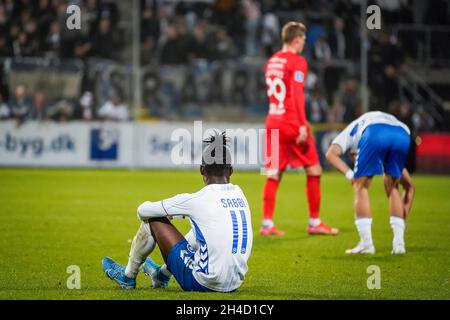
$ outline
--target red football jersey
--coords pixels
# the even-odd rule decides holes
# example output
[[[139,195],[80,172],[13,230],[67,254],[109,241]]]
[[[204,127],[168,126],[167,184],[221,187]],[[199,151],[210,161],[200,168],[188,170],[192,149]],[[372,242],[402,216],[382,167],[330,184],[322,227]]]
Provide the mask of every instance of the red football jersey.
[[[304,87],[308,68],[306,59],[296,54],[289,52],[277,51],[268,61],[265,68],[265,75],[267,87],[267,92],[269,100],[269,112],[267,117],[267,121],[280,121],[300,126],[306,124]]]

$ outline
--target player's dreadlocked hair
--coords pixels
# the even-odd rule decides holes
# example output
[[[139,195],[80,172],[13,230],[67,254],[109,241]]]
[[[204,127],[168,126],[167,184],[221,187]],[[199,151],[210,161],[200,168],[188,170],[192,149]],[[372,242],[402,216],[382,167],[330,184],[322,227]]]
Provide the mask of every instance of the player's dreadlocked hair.
[[[212,135],[207,139],[202,142],[207,145],[206,146],[203,151],[202,158],[202,164],[208,174],[216,176],[220,176],[224,175],[228,172],[231,167],[231,155],[230,151],[228,147],[229,138],[226,136],[226,132],[217,132],[213,135]]]

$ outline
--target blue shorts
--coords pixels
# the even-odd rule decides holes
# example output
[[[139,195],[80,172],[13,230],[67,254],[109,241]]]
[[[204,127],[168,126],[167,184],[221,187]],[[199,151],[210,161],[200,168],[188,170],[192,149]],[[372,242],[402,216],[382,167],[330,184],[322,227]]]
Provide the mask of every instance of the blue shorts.
[[[369,177],[385,173],[395,178],[400,178],[405,165],[410,143],[410,136],[402,127],[384,124],[374,124],[368,126],[364,131],[359,141],[355,164],[354,175],[355,178],[364,177]]]
[[[189,244],[187,240],[183,239],[178,242],[171,250],[168,256],[167,262],[167,266],[169,270],[173,275],[184,291],[210,292],[214,291],[203,286],[197,282],[193,275],[194,269],[194,258],[195,252]]]

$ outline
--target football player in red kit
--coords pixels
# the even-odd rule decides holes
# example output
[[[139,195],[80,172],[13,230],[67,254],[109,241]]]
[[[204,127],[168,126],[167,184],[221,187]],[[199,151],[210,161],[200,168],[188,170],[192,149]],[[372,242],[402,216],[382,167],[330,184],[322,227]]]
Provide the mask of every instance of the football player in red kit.
[[[303,24],[296,22],[289,22],[282,28],[282,35],[283,47],[268,60],[265,70],[265,75],[270,106],[268,115],[266,119],[266,158],[265,165],[267,174],[263,193],[263,222],[260,231],[261,235],[284,235],[284,232],[276,228],[273,221],[276,193],[283,173],[289,164],[290,168],[303,167],[307,177],[306,189],[309,211],[309,224],[307,230],[309,234],[315,234],[338,235],[338,229],[329,227],[319,219],[320,203],[320,178],[322,170],[312,134],[305,115],[305,101],[304,88],[307,72],[307,61],[300,54],[304,49],[306,28]],[[272,140],[272,135],[278,135],[279,139]]]

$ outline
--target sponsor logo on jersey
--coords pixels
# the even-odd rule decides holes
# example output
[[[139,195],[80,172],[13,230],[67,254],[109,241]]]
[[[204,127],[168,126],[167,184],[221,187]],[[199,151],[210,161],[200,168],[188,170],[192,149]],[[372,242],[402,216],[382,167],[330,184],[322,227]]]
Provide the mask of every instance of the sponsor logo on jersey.
[[[304,73],[301,71],[296,71],[294,75],[294,80],[301,83],[304,81]]]

